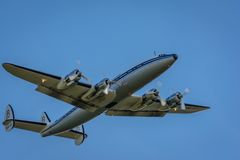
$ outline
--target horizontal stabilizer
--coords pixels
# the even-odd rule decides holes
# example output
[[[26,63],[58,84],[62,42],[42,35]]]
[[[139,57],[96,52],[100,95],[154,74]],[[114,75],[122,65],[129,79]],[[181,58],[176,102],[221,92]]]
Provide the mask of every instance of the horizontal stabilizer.
[[[11,129],[16,128],[22,129],[35,132],[39,132],[38,133],[42,131],[47,125],[46,123],[30,121],[15,119],[13,108],[12,109],[11,105],[8,105],[6,109],[5,116],[5,120],[4,118],[3,124],[5,127],[6,131],[10,131]]]
[[[41,117],[41,122],[31,121],[15,119],[14,114],[13,107],[12,109],[11,105],[8,105],[5,113],[3,124],[5,127],[6,131],[9,131],[15,128],[26,130],[38,133],[40,133],[45,129],[47,128],[51,121],[45,111]],[[85,133],[83,125],[82,127],[78,127],[78,129],[75,128],[71,130],[54,135],[56,136],[73,139],[75,140],[75,144],[78,145],[82,144],[87,135]]]
[[[85,134],[84,126],[82,124],[80,128],[80,126],[78,127],[76,127],[79,129],[75,129],[77,128],[71,130],[64,132],[61,133],[56,135],[57,136],[63,137],[66,138],[75,139],[75,144],[78,145],[82,144],[84,141],[86,137],[87,139],[87,134]]]

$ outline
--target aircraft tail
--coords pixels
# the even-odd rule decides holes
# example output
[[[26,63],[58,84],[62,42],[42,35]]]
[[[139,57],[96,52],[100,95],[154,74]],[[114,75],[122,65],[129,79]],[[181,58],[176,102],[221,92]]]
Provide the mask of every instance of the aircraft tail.
[[[13,109],[12,109],[11,105],[8,105],[6,108],[4,119],[3,125],[5,126],[5,129],[7,132],[11,131],[14,127],[15,118]]]
[[[41,117],[41,122],[31,121],[16,119],[15,118],[13,109],[11,105],[8,105],[6,108],[3,124],[5,126],[5,130],[7,131],[11,131],[14,128],[16,128],[30,131],[38,133],[40,133],[45,129],[48,127],[51,122],[51,121],[46,112],[43,112],[42,116]],[[66,131],[55,135],[56,136],[73,139],[75,140],[75,144],[78,145],[82,144],[85,139],[87,136],[85,133],[83,125],[82,124],[82,128],[80,127],[75,128],[71,130]]]
[[[45,112],[43,112],[41,117],[41,121],[42,123],[46,123],[48,126],[51,122],[51,121],[47,113]]]

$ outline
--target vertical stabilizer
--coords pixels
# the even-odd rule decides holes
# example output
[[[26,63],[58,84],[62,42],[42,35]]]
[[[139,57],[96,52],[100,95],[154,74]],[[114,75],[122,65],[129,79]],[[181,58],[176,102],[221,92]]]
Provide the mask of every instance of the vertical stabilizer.
[[[8,105],[6,108],[4,119],[3,124],[5,126],[5,130],[9,132],[10,131],[14,128],[15,118],[13,108],[12,109],[11,105]]]
[[[82,136],[77,136],[75,140],[75,145],[79,145],[83,143],[85,139],[86,137],[87,139],[87,134],[85,134],[85,132],[84,125],[83,125],[76,127],[71,130],[77,132],[82,133]]]
[[[46,123],[47,125],[51,123],[51,121],[47,113],[45,112],[43,112],[41,117],[41,121],[42,123]]]

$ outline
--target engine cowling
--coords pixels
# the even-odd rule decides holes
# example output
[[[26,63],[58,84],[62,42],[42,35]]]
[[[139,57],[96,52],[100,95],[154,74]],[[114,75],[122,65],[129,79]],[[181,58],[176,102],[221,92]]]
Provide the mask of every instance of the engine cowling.
[[[154,101],[158,99],[159,97],[159,91],[156,89],[152,89],[150,90],[142,96],[142,99],[144,102],[149,101]]]
[[[102,92],[109,88],[110,86],[110,80],[108,78],[104,78],[104,79],[100,81],[100,82],[95,85],[96,92]]]
[[[144,106],[148,106],[152,104],[153,102],[157,102],[159,99],[159,91],[156,89],[152,89],[150,90],[142,96],[142,104],[140,105]]]
[[[176,93],[172,95],[166,99],[166,102],[168,105],[169,106],[172,108],[176,107],[180,105],[181,105],[181,101],[183,97],[183,96],[180,92],[176,92]]]
[[[81,72],[77,69],[76,69],[69,74],[63,78],[62,78],[60,82],[58,83],[57,88],[58,89],[63,90],[61,89],[66,89],[72,85],[75,84],[80,80],[83,75],[82,76],[82,72]]]
[[[131,110],[134,111],[139,111],[149,106],[155,102],[157,102],[159,98],[159,91],[156,89],[152,89],[150,90],[144,94],[143,93],[142,100],[137,102],[136,103],[136,104],[132,106],[131,105]]]
[[[89,91],[82,96],[81,99],[87,102],[95,99],[100,96],[104,94],[107,95],[109,93],[109,89],[111,85],[111,83],[113,83],[112,81],[107,78],[105,78],[102,80],[93,87],[90,89],[89,90]]]

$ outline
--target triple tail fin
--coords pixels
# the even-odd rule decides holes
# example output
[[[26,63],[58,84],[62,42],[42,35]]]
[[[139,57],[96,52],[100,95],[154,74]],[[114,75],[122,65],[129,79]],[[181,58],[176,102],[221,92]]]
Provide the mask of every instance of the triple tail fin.
[[[15,117],[13,109],[11,105],[8,105],[6,108],[3,124],[5,128],[6,131],[10,131],[14,128],[16,128],[30,131],[38,133],[41,133],[47,126],[48,128],[51,121],[49,117],[46,112],[43,112],[42,116],[41,117],[41,121],[32,121],[19,119],[15,119]],[[85,139],[87,138],[87,134],[85,134],[84,126],[82,125],[80,126],[75,128],[55,135],[56,136],[67,138],[69,138],[75,140],[75,144],[78,145],[82,144]]]

